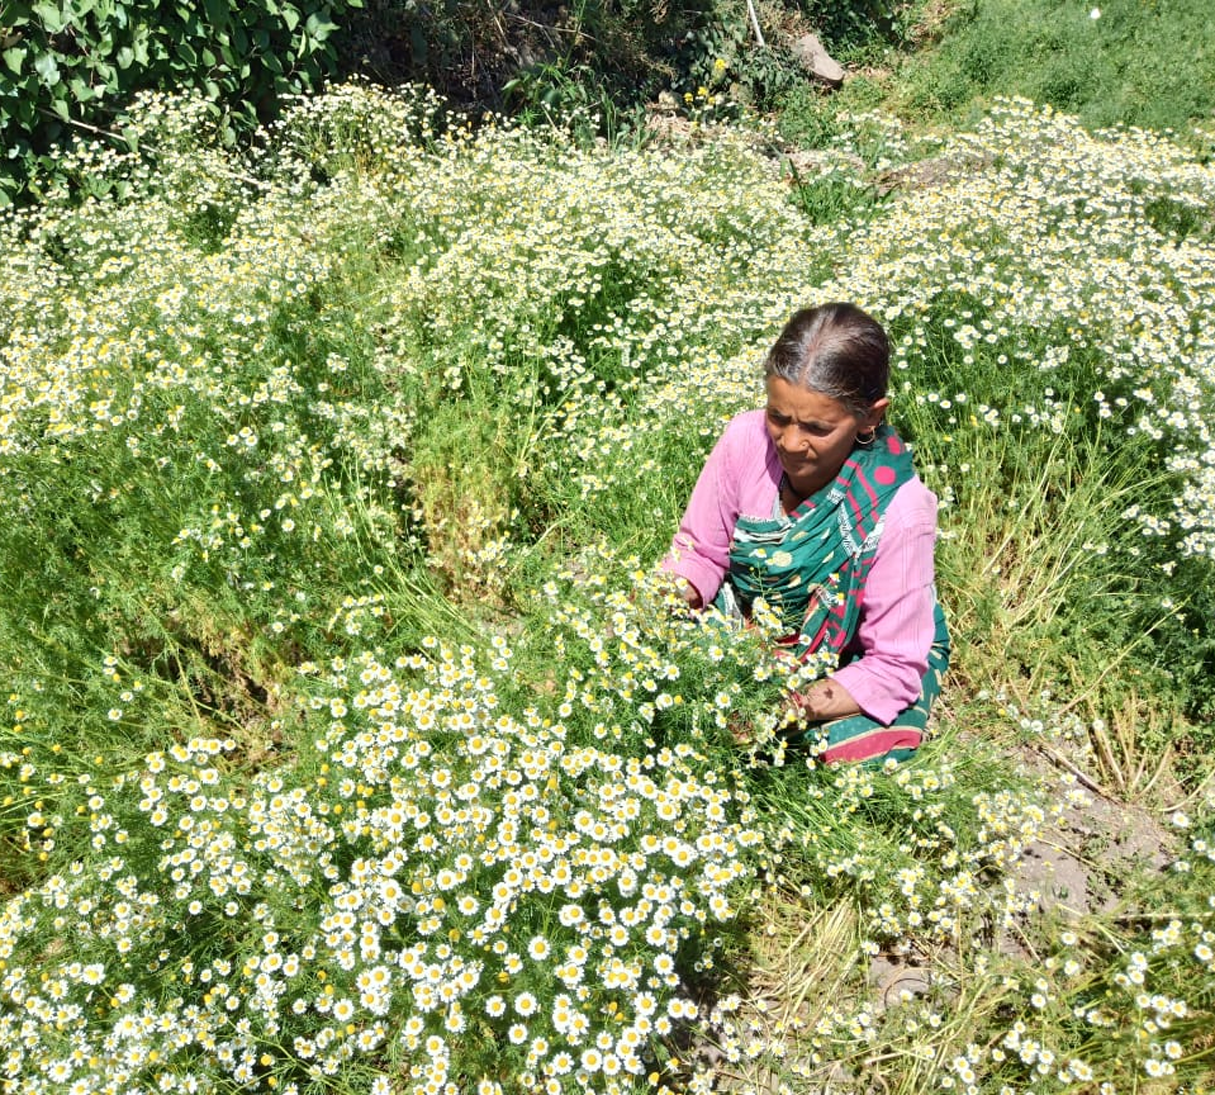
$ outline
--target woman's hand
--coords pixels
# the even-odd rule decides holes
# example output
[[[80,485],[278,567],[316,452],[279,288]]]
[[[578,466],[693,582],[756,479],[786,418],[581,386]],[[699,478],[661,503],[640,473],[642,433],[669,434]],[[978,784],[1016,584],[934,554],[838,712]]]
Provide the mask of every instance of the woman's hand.
[[[813,683],[805,692],[791,694],[788,707],[793,718],[801,717],[810,722],[824,722],[861,713],[861,709],[848,691],[829,677]]]
[[[678,582],[678,591],[688,607],[694,610],[700,610],[703,606],[703,601],[701,596],[697,589],[689,582],[685,579],[679,577]]]

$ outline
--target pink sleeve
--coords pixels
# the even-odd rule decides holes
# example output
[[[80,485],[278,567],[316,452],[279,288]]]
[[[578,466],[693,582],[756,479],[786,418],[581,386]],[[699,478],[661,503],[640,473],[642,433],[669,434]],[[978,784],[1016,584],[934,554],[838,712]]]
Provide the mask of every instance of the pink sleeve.
[[[711,603],[730,568],[730,545],[739,516],[758,490],[762,490],[765,462],[765,437],[762,413],[750,412],[731,419],[706,461],[665,559],[661,568],[692,582],[703,604]]]
[[[917,478],[901,487],[887,508],[883,533],[866,583],[859,627],[851,648],[859,650],[859,657],[831,675],[845,688],[865,714],[888,726],[898,714],[919,698],[934,633],[934,553],[937,499]]]

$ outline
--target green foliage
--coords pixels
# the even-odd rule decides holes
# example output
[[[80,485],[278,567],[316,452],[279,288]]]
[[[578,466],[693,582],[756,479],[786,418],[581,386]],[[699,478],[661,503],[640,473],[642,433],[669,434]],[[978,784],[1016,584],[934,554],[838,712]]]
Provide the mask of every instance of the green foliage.
[[[841,126],[833,98],[806,84],[790,92],[782,102],[778,122],[781,135],[792,144],[805,149],[822,149],[831,146],[840,134]]]
[[[859,179],[851,172],[831,169],[806,181],[795,173],[793,193],[799,209],[815,223],[828,223],[845,219],[867,219],[877,213],[879,204],[878,197],[872,186]]]
[[[335,19],[360,6],[361,0],[255,0],[210,0],[198,5],[167,2],[137,3],[128,0],[39,0],[6,3],[0,11],[0,137],[7,159],[0,171],[0,204],[8,204],[23,195],[38,197],[59,177],[56,151],[78,135],[110,129],[135,92],[155,88],[195,89],[209,101],[226,143],[247,136],[273,113],[284,94],[318,89],[324,78],[336,70]],[[109,134],[123,146],[123,133]]]
[[[1210,465],[1210,170],[1172,139],[1130,131],[1094,136],[1059,114],[1005,102],[978,128],[941,144],[914,144],[891,118],[838,108],[815,141],[848,152],[848,174],[794,185],[751,128],[660,150],[602,146],[495,121],[473,131],[416,88],[388,96],[357,84],[299,100],[243,154],[206,127],[206,100],[141,96],[129,120],[158,163],[75,149],[70,168],[94,186],[0,218],[0,661],[9,669],[0,726],[0,1004],[22,1021],[0,1024],[0,1054],[33,1095],[85,1090],[268,1088],[409,1094],[451,1082],[493,1093],[707,1088],[689,1043],[713,1043],[748,1085],[761,1062],[793,1090],[824,1088],[854,1070],[897,1092],[1018,1085],[1052,1093],[1164,1074],[1195,1085],[1207,1074],[1215,935],[1208,924],[1213,801],[1203,802],[1209,694],[1215,507]],[[818,670],[789,668],[765,632],[689,611],[656,566],[723,421],[761,403],[760,358],[793,306],[840,298],[861,300],[892,332],[893,417],[940,502],[939,587],[953,624],[955,659],[931,740],[911,765],[826,769],[775,736],[784,692]],[[1142,887],[1115,880],[1123,905],[1058,924],[1040,908],[1052,894],[1017,874],[1092,807],[1074,777],[1014,772],[1010,760],[1064,747],[1084,779],[1186,803],[1158,844],[1177,864]],[[761,916],[774,891],[790,908],[790,963],[812,964],[796,981],[748,957],[772,941]],[[873,958],[925,962],[923,999],[873,997]],[[876,178],[924,174],[876,201]],[[1153,754],[1192,754],[1162,776]]]
[[[352,22],[342,44],[346,65],[389,85],[404,80],[424,81],[460,103],[507,110],[531,121],[571,123],[580,136],[634,142],[639,138],[642,107],[665,92],[691,96],[699,108],[705,92],[736,111],[743,105],[768,110],[806,83],[806,75],[785,45],[790,35],[814,26],[833,49],[857,57],[901,39],[910,14],[907,5],[889,0],[876,0],[864,5],[828,0],[810,6],[786,3],[760,4],[759,17],[767,35],[765,45],[758,42],[744,5],[724,0],[691,0],[681,3],[652,3],[647,0],[578,3],[554,9],[523,4],[518,11],[482,0],[459,0],[436,9],[408,0],[371,0]]]
[[[720,17],[719,0],[656,4],[645,0],[580,2],[555,8],[526,4],[505,7],[490,0],[460,0],[435,7],[408,0],[368,0],[362,13],[352,20],[344,42],[347,64],[389,85],[404,80],[424,81],[460,104],[508,110],[547,120],[596,113],[604,135],[614,136],[639,106],[663,90],[682,83],[694,52],[687,47],[699,30]]]
[[[804,82],[793,87],[780,101],[777,122],[781,135],[790,143],[804,149],[823,149],[835,146],[854,151],[850,141],[852,129],[849,119],[857,114],[874,111],[882,106],[887,90],[879,80],[860,74],[849,76],[840,89],[832,91]]]
[[[810,24],[838,58],[850,61],[872,55],[878,48],[903,44],[914,21],[916,5],[903,0],[801,0],[798,6]]]
[[[640,96],[623,93],[616,78],[586,62],[550,61],[531,65],[505,82],[502,89],[505,105],[523,124],[543,124],[565,126],[579,141],[588,142],[601,137],[614,145],[638,145],[644,138],[644,107]]]
[[[696,50],[690,54],[686,82],[691,92],[703,87],[717,95],[726,97],[736,106],[741,105],[757,111],[770,110],[784,98],[806,82],[806,75],[788,49],[779,43],[777,28],[769,28],[774,35],[773,42],[760,45],[755,39],[751,25],[737,9],[722,8],[716,17],[697,30],[693,40]]]
[[[1210,88],[1215,85],[1215,34],[1205,0],[1143,3],[1138,0],[1116,0],[1091,6],[1048,0],[988,0],[984,3],[959,5],[951,12],[938,45],[908,59],[898,77],[894,98],[907,113],[958,119],[997,95],[1021,95],[1079,116],[1090,128],[1117,124],[1181,130],[1210,113]]]

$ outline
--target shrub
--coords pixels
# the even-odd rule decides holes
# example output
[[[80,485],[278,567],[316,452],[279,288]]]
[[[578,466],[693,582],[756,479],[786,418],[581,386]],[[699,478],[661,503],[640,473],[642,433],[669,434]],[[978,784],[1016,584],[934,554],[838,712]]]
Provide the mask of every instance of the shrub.
[[[0,170],[0,205],[10,203],[25,193],[38,197],[58,174],[55,151],[77,134],[104,135],[135,91],[154,88],[195,89],[207,97],[227,143],[248,135],[273,112],[280,97],[288,92],[317,89],[325,76],[334,71],[337,57],[331,37],[337,26],[333,19],[360,5],[361,0],[208,0],[203,4],[98,0],[19,0],[5,5],[0,15],[0,139],[8,159]]]

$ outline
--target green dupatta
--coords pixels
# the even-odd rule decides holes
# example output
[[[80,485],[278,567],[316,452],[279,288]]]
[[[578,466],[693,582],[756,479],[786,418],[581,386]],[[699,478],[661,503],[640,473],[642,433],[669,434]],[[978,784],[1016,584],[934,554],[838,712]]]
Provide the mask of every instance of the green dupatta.
[[[779,491],[771,518],[739,517],[729,555],[729,572],[714,604],[726,614],[750,617],[754,603],[761,598],[788,630],[788,641],[799,657],[818,651],[840,652],[855,633],[863,601],[865,579],[873,561],[884,524],[885,510],[896,492],[914,473],[910,452],[894,430],[882,424],[872,444],[855,448],[834,480],[786,515],[782,512]]]

